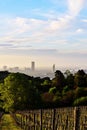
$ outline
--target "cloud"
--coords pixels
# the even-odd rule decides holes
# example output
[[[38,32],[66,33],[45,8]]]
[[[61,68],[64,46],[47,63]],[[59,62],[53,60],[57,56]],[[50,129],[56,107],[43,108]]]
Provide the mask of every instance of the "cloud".
[[[83,7],[84,3],[85,5],[85,0],[68,0],[68,6],[70,14],[70,15],[75,16],[77,16]]]
[[[4,44],[0,44],[0,47],[8,47],[9,45],[9,47],[13,45],[11,44],[6,44],[8,43]]]
[[[4,51],[6,49],[10,49],[14,48],[14,45],[9,43],[2,43],[4,44],[0,44],[0,50],[2,51],[3,50]]]
[[[9,19],[8,23],[6,20],[6,24],[4,23],[2,27],[1,27],[3,31],[3,27],[8,27],[8,29],[5,33],[2,31],[3,36],[0,36],[0,44],[4,43],[2,47],[4,48],[4,44],[7,44],[8,48],[14,49],[16,50],[21,50],[38,49],[49,49],[56,48],[56,49],[65,51],[69,49],[70,49],[71,46],[73,51],[75,48],[78,49],[78,46],[73,47],[78,44],[75,43],[78,42],[74,40],[74,42],[73,41],[73,37],[74,35],[74,39],[76,34],[82,34],[84,30],[83,28],[77,28],[77,27],[73,29],[73,22],[71,25],[71,16],[70,16],[66,14],[65,16],[62,16],[57,19],[39,20],[41,19],[32,18],[28,18],[18,17],[10,19]],[[84,44],[81,40],[81,42],[80,46],[83,43],[83,48],[84,46]],[[10,42],[11,46],[8,45]],[[20,51],[18,52],[21,53]]]
[[[80,28],[76,30],[76,33],[83,33],[85,31],[81,28]]]
[[[83,19],[82,22],[87,23],[87,19]]]
[[[77,26],[75,22],[77,22],[75,18],[77,18],[74,16],[77,16],[81,10],[84,4],[84,0],[74,1],[76,0],[68,0],[68,4],[66,12],[62,14],[54,10],[54,11],[51,10],[47,12],[42,13],[39,8],[39,12],[40,12],[38,15],[42,15],[43,18],[37,18],[32,16],[31,18],[23,17],[18,16],[16,17],[2,18],[2,21],[0,21],[1,32],[0,35],[0,44],[2,44],[3,43],[8,45],[8,43],[12,44],[12,47],[15,49],[28,49],[32,48],[33,49],[37,49],[41,48],[41,49],[45,48],[49,49],[54,48],[64,49],[72,47],[72,43],[74,46],[73,39],[71,42],[72,37],[76,35],[76,33],[78,34],[82,34],[84,30],[82,27]],[[37,12],[38,14],[38,9]],[[60,1],[59,3],[61,3]],[[8,47],[10,47],[9,45]],[[63,1],[64,3],[64,0]],[[4,26],[1,26],[2,25]],[[3,46],[4,48],[4,45]]]
[[[58,34],[63,28],[63,30],[67,28],[69,26],[65,24],[68,22],[62,18],[55,20],[56,19],[46,20],[41,20],[33,18],[27,18],[17,17],[13,19],[9,19],[8,23],[6,19],[6,23],[4,23],[2,27],[1,26],[2,30],[3,30],[4,27],[9,29],[7,31],[7,29],[3,31],[2,31],[1,36],[0,35],[0,40],[1,44],[3,42],[9,42],[14,44],[19,43],[20,45],[24,43],[24,44],[29,43],[33,44],[38,43],[42,43],[48,41],[46,42],[51,42],[50,40],[50,36],[54,37],[54,39],[57,34],[58,36],[57,32]],[[3,21],[2,22],[3,24]],[[55,40],[56,42],[56,39]]]

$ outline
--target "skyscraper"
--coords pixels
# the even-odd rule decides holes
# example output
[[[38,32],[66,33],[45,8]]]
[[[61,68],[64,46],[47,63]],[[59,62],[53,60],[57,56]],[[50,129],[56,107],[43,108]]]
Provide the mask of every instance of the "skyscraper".
[[[53,72],[55,72],[55,64],[53,64]]]
[[[7,71],[5,70],[7,70],[7,66],[3,66],[3,70]]]
[[[35,62],[33,60],[31,63],[31,70],[34,71],[35,69]]]

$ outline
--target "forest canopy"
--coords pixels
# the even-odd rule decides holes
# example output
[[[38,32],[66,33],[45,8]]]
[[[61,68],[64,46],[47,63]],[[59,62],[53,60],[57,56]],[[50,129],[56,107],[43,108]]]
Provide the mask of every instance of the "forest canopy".
[[[27,110],[28,109],[29,109],[48,108],[74,106],[83,105],[87,105],[87,74],[83,71],[85,70],[79,70],[74,74],[73,74],[68,70],[65,71],[65,73],[63,73],[59,70],[56,70],[55,75],[53,79],[51,79],[48,77],[41,78],[39,77],[33,77],[26,75],[22,73],[10,73],[6,71],[1,71],[0,74],[0,109],[6,111]]]

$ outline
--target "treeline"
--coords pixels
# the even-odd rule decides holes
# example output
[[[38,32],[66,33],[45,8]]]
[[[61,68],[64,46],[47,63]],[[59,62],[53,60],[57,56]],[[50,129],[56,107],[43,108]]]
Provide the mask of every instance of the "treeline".
[[[57,70],[53,79],[51,79],[48,77],[41,78],[39,77],[33,77],[20,73],[10,73],[6,71],[0,71],[0,109],[3,110],[7,111],[24,110],[30,109],[47,108],[74,106],[83,105],[87,105],[87,74],[83,71],[85,70],[79,70],[74,74],[73,74],[68,70],[67,69],[65,73],[63,73],[59,70]]]

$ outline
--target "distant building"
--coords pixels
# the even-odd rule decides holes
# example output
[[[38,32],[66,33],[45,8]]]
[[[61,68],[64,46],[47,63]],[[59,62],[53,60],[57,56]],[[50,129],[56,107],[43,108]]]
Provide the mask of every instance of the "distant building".
[[[3,69],[4,71],[7,70],[7,66],[3,66]]]
[[[19,67],[14,67],[14,69],[13,67],[14,71],[19,71]]]
[[[34,71],[35,69],[35,62],[33,60],[31,63],[31,70]]]
[[[25,66],[24,71],[29,71],[31,69],[27,67],[26,68]]]
[[[53,72],[55,72],[55,64],[53,64]]]

